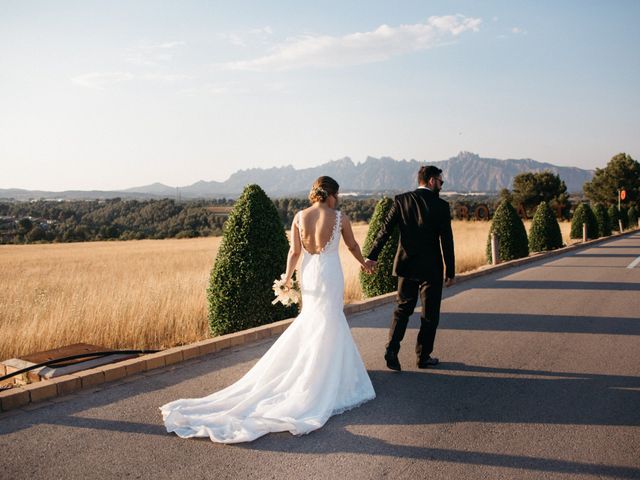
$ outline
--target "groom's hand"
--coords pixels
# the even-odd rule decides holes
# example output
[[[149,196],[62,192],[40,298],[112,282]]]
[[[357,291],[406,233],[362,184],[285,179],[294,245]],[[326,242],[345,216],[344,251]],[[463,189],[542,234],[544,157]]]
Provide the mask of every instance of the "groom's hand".
[[[363,267],[368,274],[374,273],[375,270],[377,265],[377,262],[373,260],[367,259],[365,261],[365,266]]]
[[[445,281],[445,286],[448,287],[452,286],[455,282],[455,279],[453,278],[446,278]]]

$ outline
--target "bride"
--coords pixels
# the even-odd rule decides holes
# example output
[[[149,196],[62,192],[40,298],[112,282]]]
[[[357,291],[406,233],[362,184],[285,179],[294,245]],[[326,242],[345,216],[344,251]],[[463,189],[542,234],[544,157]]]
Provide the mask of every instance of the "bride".
[[[202,398],[178,399],[159,407],[167,430],[183,438],[208,437],[214,442],[229,443],[251,441],[270,432],[288,431],[296,435],[306,434],[323,426],[329,418],[375,398],[375,392],[353,339],[343,311],[344,280],[338,253],[339,242],[341,235],[350,251],[365,271],[371,274],[353,234],[349,219],[337,209],[339,184],[330,177],[322,176],[316,180],[309,195],[312,206],[295,214],[291,230],[291,247],[289,251],[285,276],[287,287],[291,286],[292,276],[301,253],[303,257],[299,273],[303,306],[299,315],[256,364],[234,384]]]

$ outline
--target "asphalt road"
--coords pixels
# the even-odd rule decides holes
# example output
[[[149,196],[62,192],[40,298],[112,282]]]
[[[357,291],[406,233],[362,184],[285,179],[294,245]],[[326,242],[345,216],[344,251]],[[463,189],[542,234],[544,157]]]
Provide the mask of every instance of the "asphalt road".
[[[287,433],[270,434],[249,444],[219,445],[205,439],[182,439],[165,431],[158,407],[173,399],[206,395],[239,379],[272,344],[273,339],[169,367],[21,410],[0,414],[0,479],[152,478],[156,479],[305,478],[427,478],[442,479],[491,478],[640,478],[640,266],[627,268],[640,254],[640,235],[636,234],[522,267],[498,272],[447,289],[434,352],[443,362],[436,369],[416,370],[413,353],[419,315],[413,317],[399,356],[405,370],[401,374],[387,370],[382,357],[392,305],[350,318],[349,322],[378,397],[359,408],[331,418],[323,428],[300,438]]]

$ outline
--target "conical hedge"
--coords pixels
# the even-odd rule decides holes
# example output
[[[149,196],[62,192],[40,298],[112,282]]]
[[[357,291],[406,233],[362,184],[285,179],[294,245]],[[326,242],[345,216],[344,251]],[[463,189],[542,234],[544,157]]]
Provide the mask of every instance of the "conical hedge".
[[[538,206],[533,217],[531,228],[529,232],[529,251],[536,252],[552,250],[562,247],[563,243],[562,236],[558,222],[554,213],[546,202],[542,201]]]
[[[590,239],[594,239],[599,238],[599,231],[597,221],[593,211],[588,203],[583,203],[578,205],[574,212],[572,219],[570,237],[573,239],[578,239],[583,237],[583,223],[587,223],[587,237]]]
[[[249,185],[244,190],[223,227],[223,238],[211,273],[207,290],[209,326],[212,335],[221,335],[296,316],[297,306],[285,307],[281,304],[271,305],[274,298],[272,289],[273,281],[285,272],[289,245],[286,234],[274,205],[261,188],[257,185]]]
[[[622,221],[623,229],[625,230],[627,229],[629,224],[628,219],[628,208],[624,206],[620,208],[619,216]]]
[[[599,203],[595,205],[594,212],[598,228],[598,233],[599,237],[610,236],[612,232],[610,219],[606,208],[603,204]]]
[[[501,261],[506,261],[518,258],[527,257],[529,253],[527,234],[523,223],[513,206],[508,201],[503,200],[499,205],[494,214],[487,241],[486,251],[488,262],[492,263],[491,246],[491,234],[494,233],[499,237],[499,255]]]
[[[608,210],[608,214],[612,231],[618,231],[620,230],[619,225],[620,214],[616,206],[615,205],[611,205]]]
[[[399,229],[396,227],[378,257],[376,272],[370,275],[362,272],[360,274],[360,283],[364,296],[368,298],[397,290],[397,279],[392,276],[393,263],[397,248],[399,236]],[[365,258],[370,251],[373,243],[380,230],[382,224],[393,204],[393,199],[385,197],[378,201],[371,219],[363,248],[363,254]]]
[[[631,206],[628,211],[627,213],[628,219],[628,224],[629,228],[637,228],[638,226],[638,212],[635,206]]]

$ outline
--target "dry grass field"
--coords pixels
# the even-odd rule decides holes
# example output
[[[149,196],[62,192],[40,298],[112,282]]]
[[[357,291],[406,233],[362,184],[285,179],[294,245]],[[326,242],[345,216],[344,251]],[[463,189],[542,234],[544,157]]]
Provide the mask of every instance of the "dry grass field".
[[[149,348],[160,349],[208,338],[207,313],[205,290],[221,237],[210,238],[127,241],[14,246],[9,244],[0,247],[0,360],[78,342],[90,343],[113,348]],[[457,271],[462,272],[477,268],[485,263],[484,251],[489,222],[454,222]],[[340,252],[345,276],[345,302],[360,299],[361,293],[358,281],[359,266],[342,243]],[[354,225],[354,231],[362,246],[367,230],[367,225]],[[568,223],[562,223],[563,237],[568,240]]]

